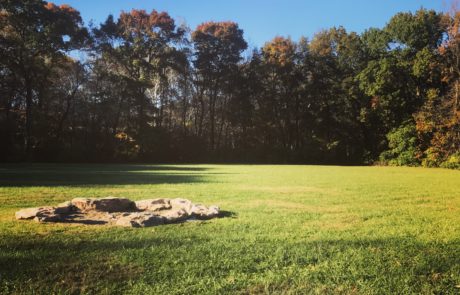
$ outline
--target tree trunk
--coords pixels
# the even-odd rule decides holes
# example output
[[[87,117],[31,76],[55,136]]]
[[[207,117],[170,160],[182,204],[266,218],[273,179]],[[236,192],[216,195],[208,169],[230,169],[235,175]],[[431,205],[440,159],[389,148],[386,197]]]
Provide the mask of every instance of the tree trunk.
[[[210,98],[210,129],[211,127],[210,134],[210,150],[213,151],[214,149],[214,145],[215,137],[214,139],[215,131],[215,98],[213,94]]]
[[[30,156],[32,132],[32,112],[33,96],[33,92],[29,79],[26,79],[26,107],[25,128],[25,143],[24,141],[26,157]]]

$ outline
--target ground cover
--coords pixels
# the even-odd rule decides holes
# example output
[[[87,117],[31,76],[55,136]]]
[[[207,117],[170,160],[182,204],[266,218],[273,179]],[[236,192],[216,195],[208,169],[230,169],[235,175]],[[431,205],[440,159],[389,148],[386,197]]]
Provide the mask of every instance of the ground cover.
[[[0,165],[0,293],[30,293],[185,294],[248,293],[297,294],[313,293],[348,294],[430,293],[457,294],[460,290],[460,172],[455,170],[390,167],[288,166],[276,165],[56,165],[52,164],[8,165]],[[151,198],[186,198],[198,203],[219,205],[223,213],[222,218],[145,228],[125,228],[76,224],[47,224],[14,220],[14,213],[21,208],[55,204],[77,197],[105,197],[109,195],[137,200]]]

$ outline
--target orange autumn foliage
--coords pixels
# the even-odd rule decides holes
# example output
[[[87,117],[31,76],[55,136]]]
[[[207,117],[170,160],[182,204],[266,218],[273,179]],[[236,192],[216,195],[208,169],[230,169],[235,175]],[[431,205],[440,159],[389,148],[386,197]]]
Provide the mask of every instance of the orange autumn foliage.
[[[278,64],[284,66],[292,62],[294,57],[296,48],[294,42],[289,38],[282,37],[277,35],[272,41],[266,43],[262,49],[263,54],[268,62],[274,64]]]

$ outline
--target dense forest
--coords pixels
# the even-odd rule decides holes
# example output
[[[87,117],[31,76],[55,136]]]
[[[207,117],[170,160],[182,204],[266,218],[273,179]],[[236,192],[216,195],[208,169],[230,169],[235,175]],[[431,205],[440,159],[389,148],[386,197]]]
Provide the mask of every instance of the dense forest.
[[[234,22],[204,22],[194,29],[176,23],[167,12],[136,10],[121,13],[117,19],[110,15],[103,24],[86,26],[77,10],[67,5],[58,5],[38,0],[0,0],[0,161],[149,162],[230,162],[356,164],[385,163],[393,165],[412,165],[460,167],[460,114],[459,110],[460,70],[460,13],[456,10],[441,12],[423,9],[395,14],[383,28],[371,28],[360,34],[337,27],[318,32],[310,39],[292,40],[288,37],[277,36],[260,48],[248,48],[242,29]]]

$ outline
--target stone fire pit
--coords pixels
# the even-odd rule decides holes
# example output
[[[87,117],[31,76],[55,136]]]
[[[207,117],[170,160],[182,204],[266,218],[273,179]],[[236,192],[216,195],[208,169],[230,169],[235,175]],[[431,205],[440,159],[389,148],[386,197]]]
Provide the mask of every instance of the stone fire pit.
[[[35,208],[28,208],[17,211],[15,215],[16,219],[32,219],[38,222],[59,222],[93,224],[106,224],[129,227],[145,227],[178,222],[196,219],[209,219],[219,216],[219,207],[215,206],[206,206],[199,204],[194,204],[189,200],[180,198],[170,199],[163,198],[134,201],[124,198],[107,197],[99,199],[91,198],[75,198],[70,201],[62,203],[56,206],[47,206]]]

